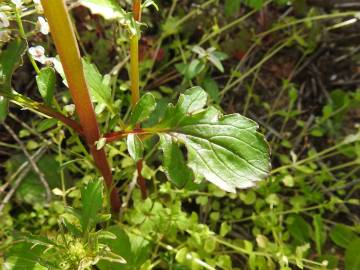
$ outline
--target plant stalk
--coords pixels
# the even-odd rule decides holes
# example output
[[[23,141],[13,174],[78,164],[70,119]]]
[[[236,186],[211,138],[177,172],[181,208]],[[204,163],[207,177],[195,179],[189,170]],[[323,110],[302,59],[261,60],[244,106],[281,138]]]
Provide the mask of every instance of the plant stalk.
[[[113,181],[111,171],[104,149],[97,150],[95,144],[100,139],[100,134],[93,106],[91,101],[87,84],[85,78],[80,54],[73,27],[64,0],[40,0],[44,9],[44,14],[48,21],[53,39],[62,64],[69,87],[70,93],[74,102],[76,109],[85,138],[97,167],[103,176],[110,194],[111,205],[113,212],[118,212],[120,208],[120,200],[116,189],[113,185]]]
[[[132,95],[131,100],[132,109],[134,109],[140,97],[139,84],[139,40],[138,35],[133,35],[130,39],[130,69],[131,91]],[[136,165],[138,174],[138,178],[137,181],[141,191],[142,197],[144,200],[147,196],[147,190],[145,180],[141,173],[143,165],[143,161],[139,160]],[[133,0],[133,17],[136,21],[141,22],[141,0]],[[141,129],[141,125],[137,125],[136,128]]]

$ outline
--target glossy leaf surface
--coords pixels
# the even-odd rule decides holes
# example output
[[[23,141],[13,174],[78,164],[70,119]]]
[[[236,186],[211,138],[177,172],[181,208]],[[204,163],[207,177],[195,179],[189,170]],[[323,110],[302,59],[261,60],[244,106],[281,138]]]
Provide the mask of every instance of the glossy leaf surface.
[[[235,192],[237,188],[246,188],[254,186],[256,182],[266,177],[270,169],[269,152],[269,148],[263,136],[257,132],[258,126],[255,122],[238,114],[227,115],[223,116],[219,111],[212,107],[203,109],[207,101],[207,93],[199,87],[193,87],[180,96],[178,103],[174,107],[171,103],[168,107],[164,118],[156,127],[156,129],[171,135],[172,140],[180,142],[186,146],[188,153],[188,166],[197,174],[202,176],[225,191],[231,192]]]

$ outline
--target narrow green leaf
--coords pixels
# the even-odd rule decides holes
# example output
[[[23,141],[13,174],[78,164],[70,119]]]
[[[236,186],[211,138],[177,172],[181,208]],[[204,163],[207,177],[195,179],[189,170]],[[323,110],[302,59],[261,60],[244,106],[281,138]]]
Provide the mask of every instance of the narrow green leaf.
[[[138,136],[134,134],[131,134],[127,136],[127,145],[128,151],[133,160],[138,161],[142,159],[143,158],[144,148],[143,144],[141,140]]]
[[[173,141],[170,135],[166,134],[160,134],[160,146],[163,152],[163,164],[166,174],[170,181],[176,185],[177,187],[181,188],[185,186],[187,182],[193,180],[194,178],[193,174],[191,170],[187,165],[180,148],[179,147],[178,143]]]
[[[130,122],[133,125],[140,123],[149,118],[150,114],[154,111],[156,106],[156,102],[154,96],[150,93],[145,93],[140,99],[137,103],[131,115]]]
[[[56,80],[55,73],[54,69],[50,67],[46,67],[42,69],[41,69],[40,73],[36,76],[36,80],[38,87],[40,93],[45,103],[49,105],[51,104],[53,99],[55,88],[55,84]]]
[[[84,71],[85,73],[85,77],[90,89],[90,93],[93,99],[97,102],[101,104],[105,104],[108,109],[109,109],[111,113],[114,113],[114,111],[111,93],[111,89],[109,86],[105,85],[103,81],[103,77],[99,72],[94,64],[92,64],[85,60],[83,60]]]
[[[315,215],[313,218],[313,223],[315,231],[314,233],[316,246],[318,254],[321,255],[322,253],[322,247],[325,241],[325,238],[326,236],[322,220],[322,217],[319,215]]]
[[[171,133],[172,138],[180,142],[184,143],[188,151],[188,166],[193,170],[196,175],[201,175],[209,181],[226,191],[235,192],[236,188],[246,188],[254,186],[256,182],[267,176],[270,169],[269,154],[269,148],[263,136],[257,132],[258,126],[255,122],[238,114],[234,114],[221,116],[219,111],[211,107],[205,110],[202,110],[206,102],[207,96],[206,92],[199,87],[194,87],[185,92],[185,94],[180,96],[177,105],[169,105],[164,119],[155,127],[160,130],[166,130],[166,133]]]
[[[102,196],[103,188],[102,181],[98,180],[93,180],[86,185],[81,191],[82,203],[82,209],[80,221],[83,233],[88,232],[96,225],[98,212],[102,209]]]
[[[351,241],[346,249],[345,256],[345,270],[359,270],[360,268],[360,258],[359,254],[360,246],[360,239],[358,236]]]
[[[51,118],[49,119],[45,119],[43,120],[37,125],[36,130],[41,133],[57,125],[58,121],[59,120]]]

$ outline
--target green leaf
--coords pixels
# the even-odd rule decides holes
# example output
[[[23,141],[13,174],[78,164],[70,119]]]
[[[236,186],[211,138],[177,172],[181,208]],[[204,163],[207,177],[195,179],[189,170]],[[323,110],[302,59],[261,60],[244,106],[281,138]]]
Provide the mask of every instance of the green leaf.
[[[322,253],[322,247],[326,239],[326,233],[324,233],[325,230],[323,224],[321,215],[315,215],[313,218],[313,223],[315,231],[314,234],[315,241],[318,254],[321,255]]]
[[[288,225],[287,226],[290,234],[298,243],[303,244],[307,242],[309,240],[311,228],[307,222],[299,215],[291,215],[287,220]]]
[[[170,135],[166,134],[160,134],[160,147],[163,152],[163,164],[166,174],[170,181],[180,188],[185,187],[186,183],[194,178],[193,174],[191,170],[187,165],[180,148],[177,142],[173,141]]]
[[[116,0],[80,0],[79,3],[84,6],[90,9],[93,14],[97,14],[101,15],[104,19],[111,20],[116,20],[123,25],[124,25],[131,35],[136,35],[140,32],[139,27],[140,24],[135,21],[131,12],[127,12],[120,6]]]
[[[45,119],[43,120],[37,125],[36,130],[41,133],[57,125],[58,121],[59,120],[55,119],[51,118],[52,119]]]
[[[22,57],[26,50],[27,42],[21,39],[17,39],[12,41],[8,44],[7,48],[0,53],[0,90],[5,91],[10,91],[11,87],[11,78],[13,73],[18,66],[22,64]]]
[[[50,67],[46,67],[42,69],[41,69],[40,73],[36,76],[36,80],[38,87],[40,93],[45,103],[49,105],[51,104],[53,99],[55,87],[56,78],[54,69]]]
[[[27,42],[21,39],[17,39],[10,42],[5,50],[1,51],[0,56],[0,123],[6,120],[8,112],[8,103],[9,105],[8,99],[3,96],[1,96],[1,92],[10,92],[11,88],[11,81],[12,75],[15,70],[18,66],[22,64],[22,57],[26,50],[27,46]]]
[[[220,103],[220,93],[218,85],[215,80],[214,80],[211,78],[205,78],[202,84],[205,90],[209,95],[216,103]]]
[[[337,224],[330,232],[330,239],[337,245],[344,248],[347,248],[352,241],[357,237],[355,233],[351,230],[351,228],[345,225],[341,224]]]
[[[86,81],[89,87],[90,93],[93,100],[99,104],[106,106],[110,112],[114,114],[114,106],[112,101],[111,88],[103,82],[103,76],[99,72],[94,64],[92,64],[83,58],[82,62]],[[67,84],[66,77],[60,61],[56,57],[54,60],[54,66],[55,70],[59,73],[63,80],[64,84],[68,85]]]
[[[140,123],[149,118],[150,114],[154,111],[156,106],[156,102],[154,96],[150,93],[145,93],[140,99],[137,103],[131,115],[130,121],[132,125],[134,125],[138,123]]]
[[[82,203],[82,209],[80,221],[83,233],[88,232],[96,225],[98,212],[102,209],[102,194],[103,188],[102,181],[98,180],[93,180],[86,185],[81,191]]]
[[[41,259],[40,258],[43,252],[44,248],[43,246],[33,246],[33,244],[21,242],[12,246],[9,251],[5,255],[6,259],[3,265],[4,269],[15,270],[21,269],[38,270],[45,270],[50,268],[45,267],[40,264]]]
[[[90,11],[94,14],[98,14],[105,18],[106,19],[110,20],[111,19],[120,19],[124,17],[124,12],[120,5],[119,5],[117,1],[113,0],[79,0],[80,4],[90,9]]]
[[[111,113],[114,113],[114,109],[112,99],[111,92],[111,88],[103,82],[103,77],[99,72],[94,64],[92,64],[85,60],[83,60],[83,63],[86,80],[88,84],[90,89],[90,93],[93,99],[97,102],[101,104],[105,104],[108,109],[109,109]]]
[[[137,135],[133,134],[129,134],[127,137],[127,145],[128,151],[130,155],[133,160],[138,161],[142,159],[143,157],[144,150],[144,146],[141,140]]]
[[[220,60],[217,56],[216,54],[212,53],[211,52],[208,56],[208,60],[221,72],[224,72],[224,68]]]
[[[352,240],[346,250],[345,255],[345,270],[356,270],[360,269],[360,258],[359,254],[360,246],[360,238],[358,237],[357,237],[353,239]]]
[[[255,122],[238,114],[234,114],[221,116],[219,111],[211,107],[205,110],[203,109],[207,100],[207,93],[199,87],[193,87],[180,96],[178,102],[175,106],[171,104],[169,105],[164,118],[155,128],[159,130],[159,134],[171,134],[172,140],[185,144],[188,152],[188,166],[193,170],[196,175],[202,176],[225,191],[235,192],[237,188],[246,188],[254,186],[256,182],[267,176],[270,169],[269,154],[269,148],[263,136],[257,132],[258,126]]]
[[[202,72],[205,68],[205,63],[202,61],[197,59],[193,59],[187,67],[185,77],[190,80],[195,77]]]

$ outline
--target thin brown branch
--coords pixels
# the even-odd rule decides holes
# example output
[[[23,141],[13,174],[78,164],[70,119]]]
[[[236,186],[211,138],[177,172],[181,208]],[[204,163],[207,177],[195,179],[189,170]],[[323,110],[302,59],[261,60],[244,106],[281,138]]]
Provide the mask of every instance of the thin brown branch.
[[[39,168],[36,163],[32,158],[32,157],[21,140],[19,138],[15,132],[14,132],[10,126],[5,123],[3,123],[3,125],[19,146],[28,160],[33,170],[37,175],[39,180],[44,187],[45,189],[46,198],[47,202],[51,202],[51,190],[49,185],[43,173]]]

